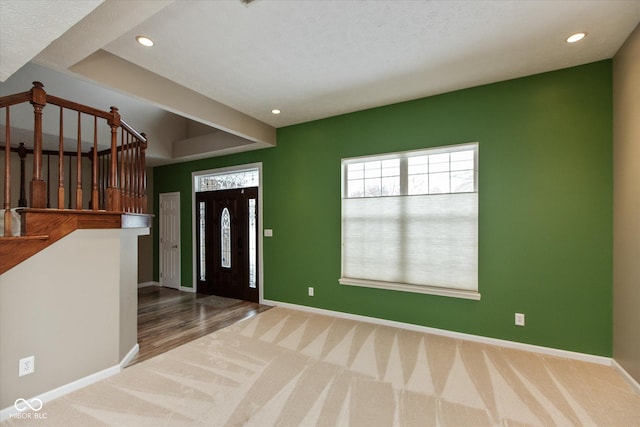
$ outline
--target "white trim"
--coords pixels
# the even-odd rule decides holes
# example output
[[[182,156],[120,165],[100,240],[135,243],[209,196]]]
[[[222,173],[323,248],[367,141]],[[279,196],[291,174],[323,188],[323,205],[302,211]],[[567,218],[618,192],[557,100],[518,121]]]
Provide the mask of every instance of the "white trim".
[[[640,393],[640,383],[627,372],[614,358],[611,359],[612,363],[611,364],[613,368],[617,370],[625,379],[634,390],[638,393]]]
[[[255,162],[257,163],[244,164],[205,170],[195,171],[191,173],[191,195],[192,200],[191,204],[192,218],[192,288],[182,287],[179,289],[189,292],[197,292],[197,261],[196,256],[197,252],[196,243],[196,223],[195,200],[196,189],[195,188],[195,178],[199,176],[208,175],[218,175],[232,172],[245,171],[257,169],[259,177],[258,190],[258,253],[259,281],[258,285],[259,301],[262,304],[264,287],[263,252],[263,195],[262,191],[263,187],[263,177],[262,162]]]
[[[343,165],[347,164],[358,163],[366,161],[374,161],[390,159],[403,158],[443,153],[447,153],[471,150],[479,151],[479,141],[469,141],[471,142],[466,142],[440,146],[429,147],[417,149],[384,153],[382,154],[363,155],[359,156],[342,158],[341,161]]]
[[[588,362],[603,365],[612,366],[612,358],[535,345],[487,337],[446,330],[424,326],[366,316],[317,308],[313,307],[271,300],[264,300],[260,303],[325,315],[393,327],[437,335],[508,348],[527,351],[542,354]]]
[[[28,400],[36,398],[45,403],[74,391],[85,387],[89,385],[105,379],[119,373],[121,369],[120,365],[116,365],[111,367],[87,376],[39,395],[29,398]],[[11,406],[0,411],[0,422],[7,420],[14,414],[19,412],[15,407]],[[46,406],[43,406],[44,412],[46,412]]]
[[[36,398],[45,403],[102,380],[117,374],[121,372],[139,352],[139,345],[137,342],[122,360],[119,364],[79,379],[36,396],[32,397],[26,400],[30,400]],[[0,411],[0,422],[7,420],[14,414],[19,412],[15,407],[11,406]]]
[[[181,285],[179,287],[179,291],[186,292],[195,293],[198,291],[193,287],[188,287]]]
[[[139,352],[139,345],[140,344],[136,343],[125,356],[121,361],[119,365],[121,370],[125,368],[136,356]]]
[[[481,294],[476,291],[447,288],[399,283],[385,282],[369,280],[348,278],[340,278],[338,282],[342,285],[393,290],[407,292],[427,294],[441,296],[452,297],[464,299],[477,300],[481,300]]]
[[[138,288],[140,288],[152,286],[160,286],[162,285],[158,282],[152,281],[148,282],[146,282],[140,283],[138,284]]]

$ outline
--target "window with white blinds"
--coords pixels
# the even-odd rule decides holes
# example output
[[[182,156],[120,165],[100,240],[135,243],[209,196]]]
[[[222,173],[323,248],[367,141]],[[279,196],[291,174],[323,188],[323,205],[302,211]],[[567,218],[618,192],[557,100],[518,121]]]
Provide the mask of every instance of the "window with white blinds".
[[[342,273],[339,282],[346,285],[363,286],[474,299],[479,299],[478,286],[478,143],[472,143],[415,151],[346,159],[342,160]]]

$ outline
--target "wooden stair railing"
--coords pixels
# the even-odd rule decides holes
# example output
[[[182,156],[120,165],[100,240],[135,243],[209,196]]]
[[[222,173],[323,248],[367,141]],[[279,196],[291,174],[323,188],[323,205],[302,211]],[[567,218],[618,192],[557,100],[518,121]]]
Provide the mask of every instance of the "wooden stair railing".
[[[15,266],[74,231],[80,229],[110,229],[151,227],[151,215],[102,211],[82,210],[32,209],[20,209],[22,224],[26,225],[23,236],[0,238],[0,274],[4,273]]]
[[[42,83],[34,82],[31,91],[0,97],[0,110],[4,108],[5,130],[4,153],[4,215],[3,222],[4,236],[12,236],[11,231],[11,153],[18,152],[21,158],[21,176],[24,176],[24,155],[32,155],[33,173],[29,186],[29,200],[28,207],[38,209],[49,207],[52,191],[57,200],[57,209],[65,209],[65,198],[69,198],[67,208],[98,211],[140,213],[146,213],[146,189],[145,156],[148,141],[145,134],[137,131],[122,119],[116,107],[111,107],[108,112],[47,94]],[[23,144],[11,146],[11,106],[29,102],[33,108],[33,148],[26,148]],[[58,150],[43,150],[43,112],[48,105],[58,106]],[[69,112],[77,112],[77,137],[74,151],[65,149],[65,121],[69,116]],[[47,181],[43,175],[43,155],[57,157],[57,183],[50,182],[51,168],[47,160]],[[86,119],[88,115],[93,124],[88,140],[92,141],[92,149],[83,151],[83,142],[87,144],[87,138],[83,138],[83,131],[87,131]],[[91,166],[91,183],[83,183],[83,159],[89,159]],[[106,123],[110,134],[101,136],[100,140],[110,148],[100,150],[98,128]],[[65,158],[67,158],[69,182],[74,169],[76,181],[75,191],[72,191],[71,182],[65,183]],[[26,191],[23,177],[21,182],[19,206],[24,206],[23,196]],[[73,197],[75,204],[71,203]]]
[[[72,231],[81,228],[118,228],[128,226],[132,221],[140,226],[149,226],[149,216],[142,215],[140,221],[131,219],[146,213],[146,187],[145,154],[148,142],[145,134],[137,131],[122,119],[116,106],[107,111],[101,110],[47,94],[42,83],[34,82],[30,91],[0,97],[0,116],[5,120],[3,205],[4,214],[0,219],[4,238],[0,236],[0,274]],[[28,147],[23,143],[12,146],[12,106],[29,102],[33,108],[33,139],[33,147]],[[57,149],[43,149],[43,112],[56,115],[58,124]],[[12,182],[11,154],[16,152],[20,159],[20,182]],[[16,236],[13,232],[11,209],[20,208],[21,234]],[[26,156],[32,156],[33,170],[28,187],[29,201],[26,197],[25,164]],[[65,137],[65,123],[71,115],[75,124],[72,138]],[[11,206],[12,186],[20,185],[18,206]],[[53,168],[58,177],[52,177],[51,157],[58,159]],[[46,181],[43,173],[43,155],[46,155]],[[75,139],[74,148],[69,150],[69,139]],[[109,130],[101,136],[98,131],[105,127]],[[57,209],[50,209],[52,196]],[[90,182],[83,182],[83,162],[85,175]],[[75,171],[75,187],[70,184]],[[123,226],[123,218],[127,218]]]

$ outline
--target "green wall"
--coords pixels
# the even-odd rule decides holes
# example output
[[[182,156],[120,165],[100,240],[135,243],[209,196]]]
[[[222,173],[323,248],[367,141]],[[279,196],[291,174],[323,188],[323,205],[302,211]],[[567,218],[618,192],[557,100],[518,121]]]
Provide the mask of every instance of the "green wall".
[[[610,60],[449,93],[278,129],[278,146],[269,149],[154,168],[155,194],[180,190],[182,203],[182,284],[192,286],[191,171],[263,161],[263,191],[264,227],[274,229],[274,237],[264,239],[264,298],[298,304],[610,357],[612,353],[612,74]],[[340,267],[340,159],[346,157],[459,143],[479,140],[479,291],[483,297],[478,301],[339,285]],[[526,313],[526,327],[514,327],[514,312]],[[307,286],[315,286],[315,297],[307,297]],[[157,241],[154,267],[157,281]]]

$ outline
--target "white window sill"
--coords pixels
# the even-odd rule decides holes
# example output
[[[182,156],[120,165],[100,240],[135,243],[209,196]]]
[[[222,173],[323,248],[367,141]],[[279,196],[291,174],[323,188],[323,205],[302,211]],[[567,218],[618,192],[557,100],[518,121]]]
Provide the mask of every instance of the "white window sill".
[[[427,294],[441,296],[475,300],[480,300],[481,294],[476,291],[445,288],[406,284],[400,283],[386,282],[347,278],[340,278],[338,282],[342,285],[354,286],[392,290],[407,292]]]

